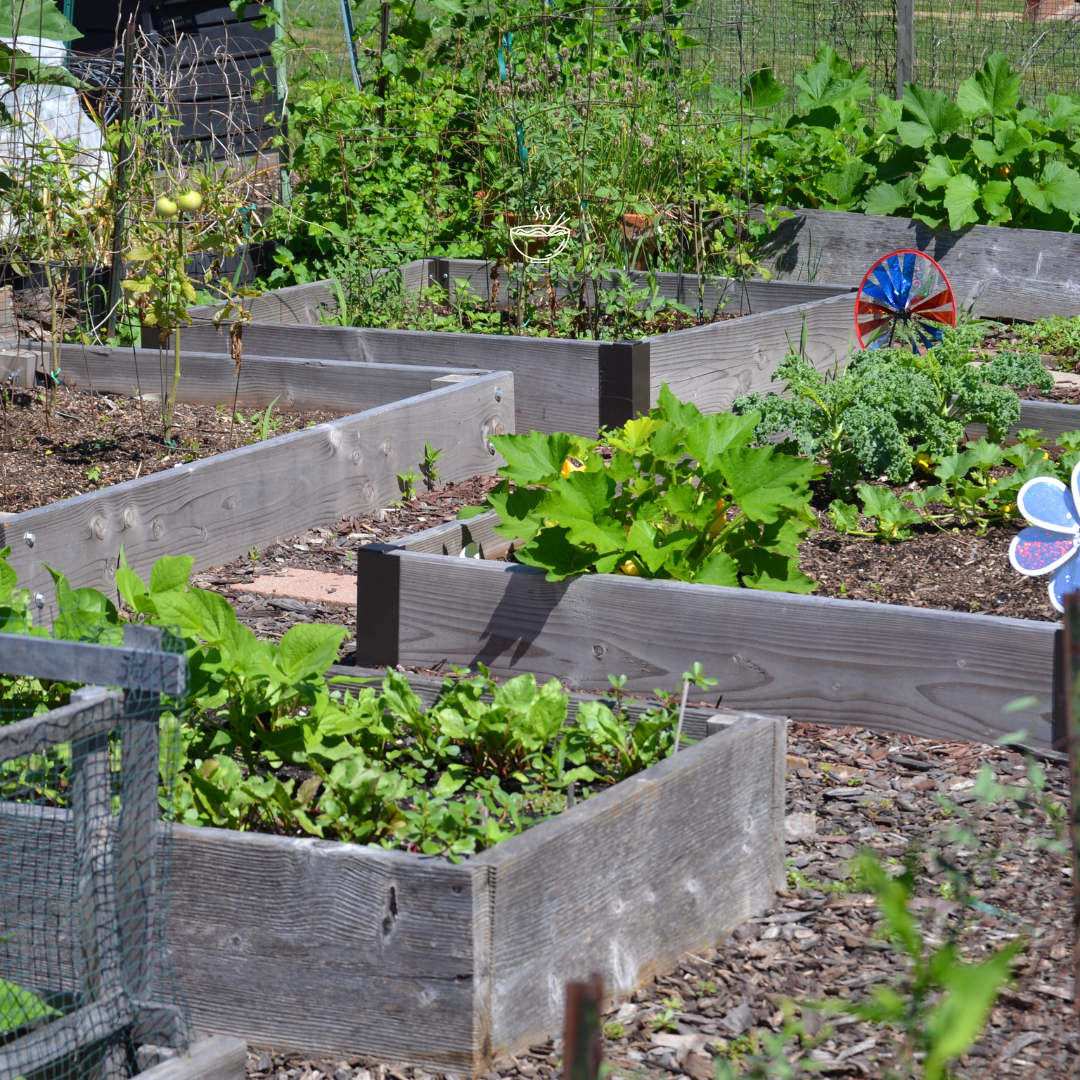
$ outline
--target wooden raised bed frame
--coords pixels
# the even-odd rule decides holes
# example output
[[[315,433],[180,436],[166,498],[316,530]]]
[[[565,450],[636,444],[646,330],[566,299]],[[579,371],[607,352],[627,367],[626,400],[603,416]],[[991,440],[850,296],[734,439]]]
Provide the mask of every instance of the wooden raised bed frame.
[[[243,331],[244,349],[261,356],[282,355],[307,358],[514,371],[516,399],[516,430],[563,431],[594,437],[599,427],[621,425],[656,402],[662,382],[682,399],[692,401],[703,411],[725,410],[740,394],[776,389],[770,378],[781,358],[805,337],[807,353],[822,371],[831,370],[847,353],[854,340],[853,295],[845,288],[839,295],[755,314],[632,342],[616,342],[251,322]],[[194,349],[227,354],[229,337],[206,324],[185,328],[183,340]],[[809,286],[796,285],[802,296]]]
[[[1054,672],[1059,661],[1061,631],[1058,624],[840,599],[594,574],[549,584],[541,571],[521,565],[456,557],[466,542],[476,542],[488,560],[506,549],[508,543],[490,530],[499,517],[493,512],[467,521],[450,523],[392,544],[366,546],[358,550],[357,665],[429,666],[439,660],[466,667],[483,661],[500,677],[531,671],[583,690],[604,687],[607,675],[625,673],[630,691],[677,690],[686,667],[700,660],[727,708],[758,710],[809,722],[858,726],[934,739],[989,742],[1027,726],[1033,747],[1050,748],[1063,736]],[[1005,713],[1006,704],[1032,695],[1040,700],[1038,715]]]
[[[1032,320],[1054,315],[1080,315],[1080,234],[977,225],[956,232],[937,230],[911,219],[835,211],[798,209],[780,224],[764,245],[772,268],[777,275],[809,282],[859,284],[867,270],[885,254],[904,248],[922,250],[940,263],[955,291],[957,303],[965,307],[973,305],[975,315]]]
[[[156,557],[192,554],[197,570],[219,565],[257,546],[263,547],[313,526],[375,510],[401,497],[396,476],[423,461],[425,442],[443,450],[439,471],[446,480],[459,481],[494,470],[499,463],[488,435],[513,431],[514,381],[510,373],[451,372],[448,385],[446,369],[246,358],[241,377],[248,403],[262,403],[282,394],[294,409],[357,409],[352,415],[11,516],[0,522],[0,546],[10,545],[20,585],[41,596],[44,619],[52,618],[54,589],[43,563],[64,571],[73,586],[92,586],[111,596],[121,545],[131,566],[146,577]],[[130,350],[101,350],[70,346],[62,354],[67,377],[78,379],[87,366],[94,391],[131,392],[135,361]],[[232,402],[232,365],[215,356],[185,355],[180,400]],[[139,367],[145,380],[150,358],[156,375],[157,353],[145,350]]]
[[[256,1045],[316,1054],[358,1054],[460,1073],[479,1073],[492,1057],[520,1051],[560,1031],[565,983],[600,971],[611,999],[618,1000],[673,966],[680,955],[722,939],[741,922],[767,908],[783,883],[785,724],[776,718],[728,713],[710,724],[708,710],[688,710],[684,733],[702,741],[516,837],[460,862],[337,842],[181,826],[169,828],[171,864],[168,939],[171,966],[184,991],[196,1029],[241,1037]],[[44,818],[40,846],[45,851],[67,834],[53,818]]]
[[[330,297],[324,282],[281,290],[253,301],[253,317],[290,317],[290,325],[254,322],[244,330],[246,347],[259,354],[300,356],[318,359],[512,369],[517,377],[517,430],[562,431],[593,437],[601,425],[618,426],[654,405],[663,381],[683,400],[693,401],[703,412],[726,410],[741,393],[776,391],[771,375],[791,347],[799,347],[805,329],[805,351],[820,371],[831,371],[854,347],[854,286],[787,281],[735,283],[731,307],[745,312],[742,318],[631,342],[601,342],[305,325],[303,319]],[[865,221],[890,223],[894,232],[911,224],[900,220],[824,211],[804,211],[774,236],[775,262],[805,276],[805,248],[797,238],[825,233],[822,275],[832,281],[845,281],[869,254],[878,234],[871,234],[852,254],[838,241],[842,230],[835,219],[851,220],[865,232]],[[475,260],[428,259],[403,266],[407,287],[418,289],[426,282],[469,278],[476,286],[488,282],[487,265]],[[1076,406],[1024,400],[1017,428],[1038,428],[1051,437],[1080,428]],[[185,340],[208,352],[228,352],[228,338],[205,324],[185,330]],[[1030,294],[1023,318],[1050,313],[1056,293],[1047,287]],[[894,235],[889,243],[918,243],[942,258],[937,235],[921,227],[917,237]],[[696,287],[696,278],[658,274],[662,292],[672,295]],[[1021,235],[1031,230],[995,229],[994,240]],[[986,432],[973,426],[973,437]]]

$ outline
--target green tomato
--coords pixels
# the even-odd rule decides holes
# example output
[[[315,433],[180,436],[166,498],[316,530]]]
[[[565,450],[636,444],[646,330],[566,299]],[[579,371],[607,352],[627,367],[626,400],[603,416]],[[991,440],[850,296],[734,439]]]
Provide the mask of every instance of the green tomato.
[[[155,203],[155,213],[158,218],[165,219],[169,219],[175,217],[178,211],[177,203],[165,196],[160,196]]]
[[[202,196],[200,192],[196,190],[188,190],[180,193],[177,197],[176,202],[181,212],[193,213],[197,212],[202,206]]]

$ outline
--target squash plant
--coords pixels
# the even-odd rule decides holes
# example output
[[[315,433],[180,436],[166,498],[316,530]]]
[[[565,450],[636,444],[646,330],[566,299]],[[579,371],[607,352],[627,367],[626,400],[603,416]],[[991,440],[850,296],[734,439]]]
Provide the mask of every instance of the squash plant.
[[[797,569],[798,539],[817,522],[808,506],[814,462],[776,451],[772,446],[751,447],[759,415],[703,414],[692,404],[679,401],[664,383],[656,409],[595,441],[561,433],[494,436],[493,441],[508,463],[498,471],[504,479],[490,494],[484,507],[468,508],[458,516],[466,519],[492,506],[500,512],[499,534],[522,543],[515,551],[517,561],[547,570],[547,580],[558,581],[577,573],[594,572],[793,592],[810,592],[817,584]]]

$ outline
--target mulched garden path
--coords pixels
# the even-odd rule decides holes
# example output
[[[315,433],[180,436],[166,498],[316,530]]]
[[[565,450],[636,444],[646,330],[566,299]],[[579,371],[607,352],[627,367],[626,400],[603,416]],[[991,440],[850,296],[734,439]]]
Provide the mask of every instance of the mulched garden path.
[[[637,992],[605,1017],[604,1056],[618,1075],[713,1079],[713,1054],[739,1057],[757,1039],[782,1027],[786,1003],[835,998],[864,1001],[876,986],[899,983],[908,965],[884,939],[882,922],[870,896],[851,877],[850,860],[865,846],[898,869],[907,854],[916,854],[923,869],[916,892],[924,938],[931,947],[955,939],[965,959],[978,962],[1019,935],[1028,941],[1015,966],[1015,979],[1001,994],[979,1042],[959,1061],[956,1076],[972,1079],[1062,1080],[1072,1076],[1080,1041],[1071,1001],[1074,992],[1070,927],[1071,868],[1065,855],[1046,848],[1059,835],[1031,792],[1025,761],[1017,752],[978,744],[940,743],[849,728],[830,729],[789,723],[787,794],[788,884],[773,908],[739,927],[731,936],[682,959],[674,971]],[[898,1061],[894,1034],[886,1028],[796,1006],[795,1012],[815,1041],[804,1050],[824,1075],[880,1077]],[[357,1058],[320,1060],[253,1047],[248,1056],[249,1080],[429,1080],[426,1071]],[[557,1039],[496,1063],[484,1080],[554,1080],[561,1077],[561,1042]],[[982,766],[1013,788],[1014,796],[986,805],[969,793]],[[1047,762],[1045,801],[1060,818],[1067,798],[1066,768]],[[962,906],[937,854],[966,871],[976,903]],[[970,837],[957,837],[958,826],[970,829]]]
[[[93,394],[60,386],[46,420],[43,391],[0,390],[0,512],[16,513],[260,441],[264,410],[241,409],[232,431],[228,407],[176,405],[172,448],[163,442],[160,404],[117,395]],[[294,431],[348,414],[322,411],[291,413],[273,412],[267,437]]]
[[[350,633],[339,654],[343,662],[352,660],[355,650],[356,609],[354,583],[348,589],[349,603],[333,603],[267,596],[237,591],[230,586],[256,582],[265,575],[274,575],[288,567],[350,576],[355,579],[355,550],[364,544],[395,539],[454,519],[460,507],[479,504],[499,479],[493,476],[482,476],[456,483],[446,483],[406,501],[402,505],[318,527],[261,551],[257,549],[227,565],[193,575],[192,584],[224,593],[234,605],[239,619],[260,637],[276,641],[292,626],[302,622],[327,622],[346,626]]]

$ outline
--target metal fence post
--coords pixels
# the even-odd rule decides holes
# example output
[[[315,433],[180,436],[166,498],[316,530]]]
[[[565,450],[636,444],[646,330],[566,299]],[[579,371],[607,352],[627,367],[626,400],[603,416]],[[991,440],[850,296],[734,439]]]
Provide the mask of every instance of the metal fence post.
[[[897,100],[902,99],[906,83],[914,80],[914,0],[897,0]]]

